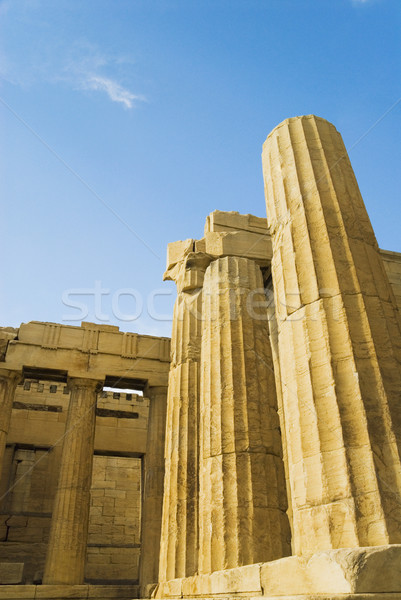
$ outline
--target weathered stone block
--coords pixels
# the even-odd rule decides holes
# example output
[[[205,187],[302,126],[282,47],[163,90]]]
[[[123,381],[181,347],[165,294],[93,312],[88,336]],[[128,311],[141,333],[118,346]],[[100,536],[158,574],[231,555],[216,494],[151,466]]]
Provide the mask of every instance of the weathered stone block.
[[[173,597],[182,597],[182,584],[184,580],[179,578],[159,583],[157,587],[154,592],[152,597],[156,598]]]
[[[34,600],[35,597],[36,587],[35,585],[0,585],[0,600]]]
[[[0,562],[0,584],[19,584],[23,583],[24,573],[24,563]]]
[[[238,231],[236,232],[211,232],[205,234],[206,253],[214,257],[235,256],[253,259],[261,266],[266,266],[270,263],[272,255],[272,249],[271,240],[267,233],[263,235],[256,233],[244,231]]]
[[[254,564],[212,573],[209,577],[210,581],[210,589],[212,594],[257,594],[262,592],[260,576],[260,564]]]
[[[168,244],[167,249],[167,259],[166,270],[168,270],[180,261],[186,255],[193,250],[194,243],[194,239],[188,239],[186,240],[173,242]]]
[[[36,587],[36,591],[35,600],[64,600],[75,599],[80,600],[88,598],[88,585],[40,585]]]
[[[137,598],[138,596],[139,586],[135,585],[88,585],[88,598],[91,598],[105,600],[109,598],[113,600],[128,599]]]
[[[235,211],[221,211],[215,210],[206,217],[205,229],[205,233],[223,231],[236,231],[240,230],[253,232],[261,234],[267,234],[267,219],[248,214],[240,214]]]
[[[309,559],[294,556],[263,564],[261,568],[261,583],[264,596],[274,596],[310,594],[337,594],[388,593],[392,592],[401,594],[401,545],[364,548],[341,549],[315,553]]]

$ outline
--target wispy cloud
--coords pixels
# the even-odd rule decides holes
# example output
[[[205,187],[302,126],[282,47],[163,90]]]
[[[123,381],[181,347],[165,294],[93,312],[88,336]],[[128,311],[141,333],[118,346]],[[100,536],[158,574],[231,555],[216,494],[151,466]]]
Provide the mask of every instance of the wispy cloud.
[[[134,94],[112,79],[98,75],[88,75],[80,82],[80,88],[85,89],[105,92],[113,102],[119,102],[127,108],[133,108],[135,100],[142,101],[147,99],[143,96],[138,94]]]
[[[113,102],[122,103],[126,108],[131,109],[134,105],[134,101],[142,101],[146,99],[143,96],[134,94],[120,85],[115,81],[106,77],[98,75],[88,75],[87,79],[82,82],[82,86],[87,89],[106,92],[106,93]]]
[[[11,36],[0,50],[0,77],[15,85],[26,88],[39,83],[47,83],[55,85],[66,85],[78,91],[104,94],[109,100],[122,106],[126,109],[133,109],[140,102],[146,101],[145,95],[133,91],[135,75],[135,67],[136,63],[132,56],[117,54],[101,48],[85,39],[76,40],[56,39],[54,35],[50,34],[42,38],[41,44],[32,44],[32,50],[28,56],[20,51],[19,47]],[[15,6],[7,0],[2,4],[0,0],[0,16],[5,20],[9,13],[15,11]],[[11,15],[10,19],[15,20],[19,14]]]
[[[101,51],[97,46],[81,40],[72,45],[67,57],[65,57],[63,66],[58,78],[73,85],[76,89],[105,93],[111,101],[121,104],[127,109],[132,109],[140,101],[146,101],[145,96],[131,91],[127,85],[123,85],[121,81],[126,80],[135,62],[131,57],[108,54]]]

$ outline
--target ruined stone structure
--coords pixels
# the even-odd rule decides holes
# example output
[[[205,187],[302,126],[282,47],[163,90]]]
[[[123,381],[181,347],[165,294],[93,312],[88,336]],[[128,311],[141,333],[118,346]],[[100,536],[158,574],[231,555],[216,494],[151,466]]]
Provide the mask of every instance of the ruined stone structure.
[[[324,119],[308,116],[285,120],[268,136],[263,151],[267,219],[216,210],[207,217],[204,238],[174,242],[168,245],[166,278],[177,284],[171,345],[168,339],[120,333],[117,328],[84,323],[79,327],[34,323],[2,331],[0,442],[3,541],[0,545],[0,577],[3,583],[26,583],[0,586],[0,598],[129,598],[152,595],[155,599],[252,597],[335,600],[401,600],[401,254],[379,249],[340,134]],[[143,390],[143,395],[100,391],[105,386]]]
[[[1,372],[2,393],[1,430],[2,475],[0,493],[0,577],[3,584],[0,588],[0,598],[61,598],[74,594],[78,598],[131,598],[140,595],[139,580],[145,586],[157,579],[160,537],[164,468],[164,438],[170,347],[170,339],[119,332],[118,327],[85,323],[79,327],[33,322],[21,325],[18,330],[6,328],[1,331],[3,360]],[[138,394],[101,391],[104,386],[136,389]],[[12,583],[26,583],[13,588]]]

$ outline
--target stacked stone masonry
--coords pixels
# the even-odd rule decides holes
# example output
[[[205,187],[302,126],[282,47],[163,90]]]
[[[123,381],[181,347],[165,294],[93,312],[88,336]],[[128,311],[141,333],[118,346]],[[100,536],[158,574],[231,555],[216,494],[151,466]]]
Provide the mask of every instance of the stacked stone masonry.
[[[1,329],[3,356],[8,367],[2,370],[7,382],[1,391],[11,413],[3,428],[6,433],[0,486],[1,500],[0,583],[6,583],[13,573],[20,573],[18,583],[28,584],[14,592],[0,585],[0,592],[12,596],[21,593],[40,595],[48,590],[46,597],[60,597],[71,594],[84,594],[95,597],[132,597],[139,594],[140,561],[152,572],[157,572],[160,531],[164,468],[163,456],[165,420],[163,410],[166,404],[169,357],[169,339],[120,333],[118,328],[85,323],[80,328],[34,322],[22,326],[19,330]],[[152,515],[141,509],[148,499],[153,508]],[[144,391],[140,393],[118,391],[127,387]],[[154,519],[159,512],[159,526],[155,532]],[[151,544],[142,548],[143,535]],[[158,483],[155,490],[145,482],[149,481]],[[112,385],[115,391],[106,391],[105,385]],[[32,358],[34,354],[39,361],[35,367]],[[9,389],[15,389],[10,399]]]
[[[28,582],[43,575],[46,546],[48,542],[52,510],[58,478],[61,445],[57,445],[50,450],[38,447],[24,448],[30,440],[23,436],[30,427],[39,436],[41,431],[53,427],[55,422],[65,423],[69,400],[66,385],[26,380],[16,388],[12,418],[11,435],[19,436],[19,441],[6,447],[5,466],[1,483],[2,509],[0,529],[0,562],[11,556],[14,562],[25,561],[25,578]],[[137,581],[140,550],[141,497],[142,459],[131,456],[112,456],[95,454],[94,459],[91,490],[86,568],[86,579],[93,582],[126,580]],[[134,419],[122,419],[115,417],[97,417],[97,430],[105,428],[117,437],[122,425],[130,429],[131,434],[146,433],[148,425],[149,399],[140,395],[115,392],[101,392],[96,406],[112,411],[128,412],[139,415]],[[139,455],[140,448],[121,444],[120,451],[131,455],[135,449]],[[19,427],[21,420],[27,423],[25,430]],[[7,486],[12,490],[6,494]]]
[[[0,599],[47,598],[213,598],[257,597],[305,600],[401,600],[401,253],[379,249],[341,136],[330,123],[312,115],[286,120],[273,130],[264,144],[262,158],[268,219],[218,210],[207,216],[203,239],[169,243],[165,278],[177,284],[171,343],[168,339],[120,332],[117,327],[84,323],[79,327],[34,322],[0,329]],[[129,386],[143,393],[117,391]]]

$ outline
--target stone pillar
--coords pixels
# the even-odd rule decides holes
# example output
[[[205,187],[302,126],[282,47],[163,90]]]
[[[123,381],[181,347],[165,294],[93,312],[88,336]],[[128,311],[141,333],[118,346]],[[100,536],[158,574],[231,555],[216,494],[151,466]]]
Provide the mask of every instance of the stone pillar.
[[[158,579],[159,556],[161,529],[163,495],[164,475],[164,453],[166,422],[167,396],[167,387],[150,387],[148,391],[150,402],[146,454],[144,460],[144,483],[142,521],[140,571],[140,583],[142,592],[141,597],[147,597],[146,586],[157,583]]]
[[[287,506],[279,424],[277,412],[274,377],[268,331],[267,310],[261,270],[254,261],[243,257],[229,256],[212,261],[206,272],[204,281],[201,377],[201,426],[200,533],[199,571],[203,573],[281,558],[290,554],[290,533],[286,510]]]
[[[199,445],[198,432],[201,331],[202,287],[205,270],[211,259],[202,252],[189,252],[165,274],[165,278],[176,281],[178,294],[174,309],[168,394],[165,454],[165,476],[159,573],[159,581],[166,581],[195,574],[197,570],[198,546],[198,498],[199,490],[198,471]]]
[[[269,135],[262,150],[268,221],[273,244],[272,274],[278,323],[278,344],[293,518],[294,548],[297,554],[308,554],[325,549],[401,543],[401,340],[398,312],[373,231],[348,157],[340,135],[331,123],[313,116],[287,119]]]
[[[43,584],[83,584],[84,577],[90,502],[90,494],[94,446],[97,393],[102,387],[98,381],[88,379],[70,378],[68,384],[71,392],[69,408],[63,445],[57,491],[54,503],[49,541],[43,580]]]
[[[276,390],[277,404],[277,410],[280,424],[284,469],[286,481],[286,490],[288,507],[287,508],[287,514],[291,530],[291,540],[293,540],[292,532],[293,528],[291,493],[291,488],[289,478],[288,455],[288,446],[286,436],[285,416],[283,408],[283,399],[281,377],[278,349],[278,333],[276,313],[274,303],[274,296],[271,275],[265,283],[265,292],[268,305],[267,314],[268,312],[269,333]]]
[[[0,371],[0,475],[2,474],[4,455],[6,445],[6,441],[9,429],[11,419],[12,409],[16,386],[17,386],[21,379],[21,374],[15,371],[1,368]]]

